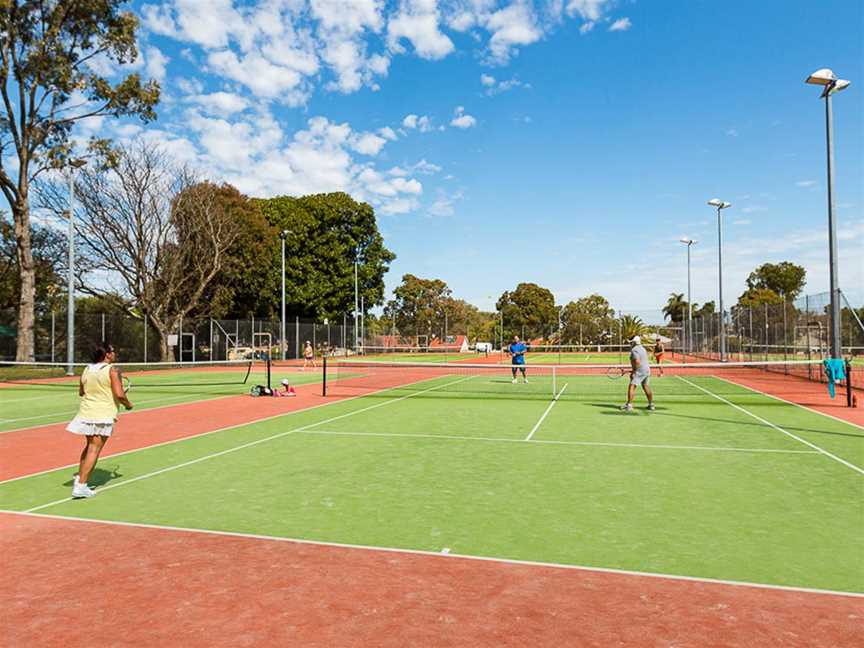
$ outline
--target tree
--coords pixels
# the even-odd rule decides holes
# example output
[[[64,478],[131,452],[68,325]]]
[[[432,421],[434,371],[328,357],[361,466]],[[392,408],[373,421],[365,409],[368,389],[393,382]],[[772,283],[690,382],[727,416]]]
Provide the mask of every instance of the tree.
[[[647,328],[643,321],[637,316],[629,315],[625,315],[619,319],[620,333],[622,339],[625,342],[638,335],[643,335],[647,332]]]
[[[187,170],[174,166],[159,148],[144,142],[117,150],[116,164],[88,169],[80,174],[75,187],[81,210],[76,216],[83,233],[78,242],[81,255],[93,259],[109,276],[87,286],[89,293],[119,300],[127,311],[150,322],[159,334],[162,360],[173,360],[168,343],[168,335],[177,329],[180,320],[196,310],[212,281],[224,269],[228,249],[239,236],[238,219],[234,216],[245,200],[233,187],[199,183]],[[46,202],[56,209],[60,196],[46,192]]]
[[[143,83],[138,74],[130,74],[113,85],[87,64],[97,58],[122,63],[137,59],[136,39],[137,19],[131,12],[120,12],[124,0],[67,0],[43,1],[5,0],[0,3],[0,93],[2,100],[0,111],[0,188],[12,211],[19,278],[18,327],[16,358],[21,361],[32,360],[34,349],[33,327],[36,290],[36,264],[33,253],[30,213],[30,188],[33,181],[48,169],[66,167],[72,155],[71,131],[76,122],[93,117],[135,115],[146,121],[155,119],[154,107],[159,101],[159,85],[154,81]],[[103,140],[91,140],[91,149],[104,150],[108,143]]]
[[[402,283],[393,290],[394,298],[387,303],[384,310],[385,316],[392,320],[401,334],[426,335],[431,337],[434,325],[443,320],[445,305],[451,296],[451,291],[444,281],[437,279],[423,279],[411,274],[407,274],[402,276]]]
[[[51,228],[37,226],[32,228],[31,245],[35,271],[35,307],[37,311],[46,312],[59,305],[61,293],[66,281],[64,274],[66,270],[66,237]],[[20,287],[18,261],[13,224],[0,212],[0,311],[15,309],[20,302]]]
[[[694,302],[692,309],[692,315],[694,319],[698,317],[704,317],[713,315],[716,311],[716,306],[713,300],[704,303],[700,308]]]
[[[609,341],[608,335],[613,329],[617,330],[614,311],[607,300],[599,294],[593,294],[567,304],[562,311],[562,322],[564,326],[562,337],[562,343],[577,344],[603,344]]]
[[[684,293],[671,293],[666,305],[663,309],[664,318],[670,319],[673,323],[685,321],[688,311],[688,304],[684,297]]]
[[[354,262],[358,260],[359,291],[368,309],[384,303],[384,276],[395,256],[386,246],[378,229],[373,208],[366,203],[358,203],[347,194],[339,192],[294,198],[285,196],[255,201],[275,234],[269,260],[257,263],[259,270],[279,279],[281,262],[278,231],[290,230],[286,245],[286,299],[288,311],[304,316],[319,318],[341,318],[343,314],[354,310]]]
[[[794,301],[802,291],[806,281],[806,271],[803,267],[790,262],[785,261],[777,264],[765,263],[757,268],[747,277],[747,285],[749,290],[766,289],[782,296],[785,301]]]
[[[550,290],[533,283],[520,283],[513,292],[504,292],[497,302],[496,306],[499,312],[503,314],[505,330],[505,339],[515,334],[522,336],[529,340],[540,338],[546,338],[552,330],[557,330],[558,313],[555,304],[554,296]]]
[[[761,306],[767,304],[771,305],[784,303],[784,298],[771,289],[765,288],[749,288],[738,298],[738,307],[748,307]]]

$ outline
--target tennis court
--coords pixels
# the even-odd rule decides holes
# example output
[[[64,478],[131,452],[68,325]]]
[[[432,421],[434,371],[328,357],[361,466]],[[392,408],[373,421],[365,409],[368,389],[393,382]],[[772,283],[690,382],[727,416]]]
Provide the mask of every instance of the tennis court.
[[[647,587],[671,586],[677,606],[687,607],[693,585],[722,588],[711,599],[743,602],[748,597],[790,595],[795,601],[770,602],[811,638],[843,643],[854,636],[864,585],[860,540],[864,532],[864,434],[859,413],[823,397],[824,387],[788,374],[732,367],[672,368],[653,380],[657,410],[619,411],[626,383],[580,367],[529,367],[529,383],[513,384],[507,367],[382,363],[330,362],[326,397],[322,397],[321,372],[302,374],[295,368],[274,368],[274,377],[289,375],[298,388],[297,399],[255,399],[240,395],[249,385],[182,386],[202,378],[191,369],[171,371],[132,391],[145,409],[124,415],[93,478],[99,496],[89,500],[68,499],[78,443],[58,425],[19,429],[28,414],[62,422],[72,415],[76,395],[69,385],[15,384],[0,388],[5,433],[0,436],[5,455],[0,510],[20,514],[0,517],[11,538],[44,553],[46,545],[67,543],[69,535],[111,533],[114,568],[152,543],[154,553],[173,546],[174,578],[197,580],[196,569],[212,569],[185,555],[198,542],[215,543],[214,538],[256,544],[255,557],[225,554],[261,572],[245,576],[255,582],[286,562],[298,573],[316,563],[312,551],[342,551],[337,581],[319,580],[315,599],[349,607],[340,584],[382,587],[397,574],[415,584],[403,602],[438,600],[440,583],[427,572],[446,573],[453,557],[481,570],[504,570],[494,578],[611,579],[588,588],[635,587],[632,614],[641,614]],[[543,619],[557,612],[564,623],[556,632],[577,632],[567,622],[572,583],[537,592],[520,580],[518,595],[544,605]],[[778,628],[741,610],[742,620],[723,631],[772,635]],[[41,568],[37,554],[16,563],[15,577],[35,579]],[[476,575],[452,576],[454,602]],[[139,579],[155,567],[142,560],[126,577]],[[330,618],[306,600],[312,624]],[[812,615],[825,615],[828,606],[829,624],[807,629]],[[428,621],[414,632],[439,633],[441,622]],[[723,624],[709,613],[704,639]],[[198,591],[194,605],[209,615],[207,597]],[[437,561],[415,573],[405,561]],[[613,615],[593,622],[600,629],[618,624]],[[276,559],[272,553],[290,550],[306,556]],[[825,404],[821,411],[799,405],[809,399]],[[68,586],[59,567],[55,579],[54,587]],[[470,634],[477,646],[496,643]],[[273,558],[265,567],[258,552]],[[211,368],[208,379],[223,375]]]

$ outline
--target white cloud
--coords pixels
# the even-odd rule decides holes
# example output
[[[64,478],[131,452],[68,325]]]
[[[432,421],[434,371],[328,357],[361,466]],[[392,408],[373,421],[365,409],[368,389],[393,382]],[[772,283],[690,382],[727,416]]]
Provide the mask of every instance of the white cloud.
[[[374,156],[378,154],[388,140],[373,133],[359,133],[352,136],[351,141],[351,148],[357,152],[365,155]]]
[[[402,127],[410,129],[416,129],[422,132],[428,132],[433,130],[431,119],[427,116],[419,116],[415,114],[409,114],[402,120]]]
[[[473,116],[465,113],[463,106],[457,106],[454,112],[454,118],[450,121],[450,125],[457,128],[464,129],[472,128],[476,125],[477,121]]]
[[[567,4],[566,10],[569,16],[579,15],[586,20],[595,22],[601,18],[603,14],[603,7],[607,5],[609,0],[570,0]]]
[[[733,137],[738,137],[739,133],[736,129],[732,128],[727,130],[725,134],[728,136]]]
[[[629,30],[632,24],[629,18],[625,17],[614,21],[610,27],[609,26],[609,31],[613,32],[618,31],[625,31]]]
[[[741,209],[742,213],[748,214],[753,213],[764,212],[768,211],[768,208],[763,206],[748,206]]]
[[[213,115],[228,116],[248,109],[251,105],[247,99],[240,95],[221,91],[208,94],[197,94],[186,97],[186,101],[199,105],[205,113]]]
[[[747,219],[735,219],[737,220],[733,220],[733,224],[736,225],[750,225],[751,221]]]
[[[283,66],[275,65],[256,51],[249,54],[240,60],[232,50],[219,50],[208,55],[208,62],[213,70],[248,87],[256,96],[267,99],[278,99],[291,106],[303,105],[308,97],[308,89],[304,86],[302,75],[296,70]]]
[[[440,59],[451,53],[455,48],[453,42],[439,30],[439,21],[440,17],[435,0],[401,0],[399,13],[390,18],[387,30],[387,42],[392,52],[401,53],[405,51],[401,43],[402,39],[409,40],[418,56],[427,59]]]
[[[797,187],[806,188],[812,188],[818,186],[818,182],[815,180],[803,180],[795,183]]]
[[[480,79],[482,85],[486,87],[494,87],[496,84],[496,80],[493,76],[485,74],[481,74]]]
[[[436,200],[430,205],[427,211],[430,215],[440,217],[447,217],[452,216],[455,212],[455,203],[463,198],[462,192],[451,194],[439,190]]]
[[[390,127],[383,127],[378,130],[378,134],[382,137],[390,141],[395,141],[398,139],[396,134],[394,130]]]
[[[521,87],[526,89],[531,88],[531,85],[514,78],[498,81],[493,77],[485,74],[481,76],[481,83],[485,88],[485,94],[488,96],[493,96],[507,91],[512,89]]]
[[[530,7],[526,4],[515,3],[493,13],[488,19],[485,24],[486,29],[492,33],[489,43],[490,54],[492,61],[502,64],[508,62],[517,47],[534,43],[542,37],[542,32],[536,23],[536,19]]]
[[[436,174],[443,169],[439,166],[429,162],[424,158],[412,166],[411,169],[414,172],[426,175]]]

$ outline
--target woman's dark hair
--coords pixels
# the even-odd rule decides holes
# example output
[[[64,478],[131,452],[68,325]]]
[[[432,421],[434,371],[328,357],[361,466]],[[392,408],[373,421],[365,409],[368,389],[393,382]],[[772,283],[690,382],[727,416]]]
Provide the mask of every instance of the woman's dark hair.
[[[103,341],[96,346],[92,354],[92,360],[93,364],[103,362],[107,354],[114,352],[113,346],[109,343]]]

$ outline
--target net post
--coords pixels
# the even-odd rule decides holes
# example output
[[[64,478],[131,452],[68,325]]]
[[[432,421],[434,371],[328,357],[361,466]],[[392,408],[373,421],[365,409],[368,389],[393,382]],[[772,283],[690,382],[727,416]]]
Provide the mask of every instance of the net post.
[[[266,384],[268,389],[272,389],[271,378],[271,359],[269,351],[265,354],[266,370]]]
[[[325,397],[327,396],[327,372],[328,364],[327,355],[325,354],[322,360],[322,396]]]
[[[557,367],[553,366],[552,369],[552,394],[553,400],[557,394]]]
[[[848,357],[845,361],[846,385],[847,407],[854,407],[853,395],[852,374],[852,364]]]

